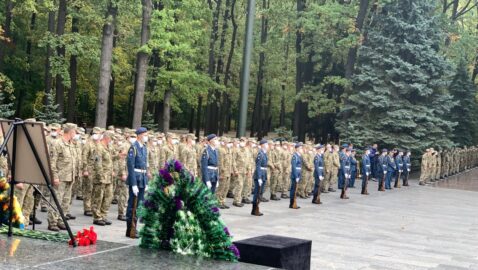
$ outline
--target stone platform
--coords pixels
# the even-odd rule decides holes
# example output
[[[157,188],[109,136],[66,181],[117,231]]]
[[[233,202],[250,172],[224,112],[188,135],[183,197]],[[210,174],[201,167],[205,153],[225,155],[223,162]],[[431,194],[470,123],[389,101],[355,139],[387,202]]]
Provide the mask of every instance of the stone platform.
[[[96,245],[75,248],[69,247],[67,243],[52,242],[13,236],[15,237],[9,238],[2,234],[0,237],[0,269],[46,269],[50,270],[63,269],[69,269],[80,270],[85,269],[106,270],[136,269],[140,270],[157,269],[189,269],[240,270],[254,270],[269,269],[271,268],[239,263],[232,263],[195,258],[188,256],[183,256],[164,251],[145,250],[135,245],[130,245],[103,241],[99,241]]]

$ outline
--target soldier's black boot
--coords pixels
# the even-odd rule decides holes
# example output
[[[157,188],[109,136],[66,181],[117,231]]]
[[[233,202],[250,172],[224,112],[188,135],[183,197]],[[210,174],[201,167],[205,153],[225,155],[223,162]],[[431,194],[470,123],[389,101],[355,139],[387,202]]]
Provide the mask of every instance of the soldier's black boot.
[[[322,204],[320,200],[320,196],[318,195],[317,195],[313,197],[312,203],[315,204]]]
[[[270,200],[272,200],[277,201],[281,199],[277,197],[276,194],[271,194]]]

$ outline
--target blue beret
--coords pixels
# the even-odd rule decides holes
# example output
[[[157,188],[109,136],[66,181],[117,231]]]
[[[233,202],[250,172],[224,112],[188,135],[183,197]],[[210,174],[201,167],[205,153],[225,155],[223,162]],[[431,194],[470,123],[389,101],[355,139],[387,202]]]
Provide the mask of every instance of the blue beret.
[[[325,147],[321,144],[318,144],[314,147],[317,149],[321,149]]]
[[[303,146],[304,145],[300,142],[295,144],[295,148],[298,148]]]
[[[348,144],[344,144],[343,143],[342,148],[348,148],[350,146]]]
[[[268,141],[264,139],[262,139],[259,144],[262,145],[268,143]]]
[[[215,135],[217,134],[211,134],[207,136],[207,140],[210,141],[218,136]]]
[[[388,150],[384,148],[383,150],[382,148],[382,152],[388,152]]]
[[[147,129],[144,127],[139,127],[138,129],[137,127],[136,134],[139,135],[143,133],[147,132]]]

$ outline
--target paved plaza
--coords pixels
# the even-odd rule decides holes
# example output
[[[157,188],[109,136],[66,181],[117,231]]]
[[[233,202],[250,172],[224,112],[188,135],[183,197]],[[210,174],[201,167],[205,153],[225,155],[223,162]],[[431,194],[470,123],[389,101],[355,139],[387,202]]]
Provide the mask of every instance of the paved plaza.
[[[265,215],[261,217],[250,216],[250,206],[222,211],[223,218],[237,240],[268,234],[273,234],[312,240],[312,269],[375,269],[379,270],[396,269],[433,269],[453,270],[478,269],[478,195],[476,187],[478,180],[478,170],[473,170],[454,177],[437,185],[419,186],[416,181],[411,181],[411,186],[386,192],[376,192],[376,182],[370,182],[369,196],[360,195],[360,188],[350,189],[350,200],[339,200],[339,192],[322,195],[323,204],[319,206],[311,204],[310,200],[299,199],[299,204],[302,208],[298,210],[289,209],[287,200],[260,204],[261,210]],[[103,227],[95,226],[100,239],[126,245],[136,245],[138,241],[124,237],[126,223],[116,220],[117,209],[114,204],[110,211],[110,218],[113,222],[112,226]],[[92,225],[92,219],[82,215],[82,203],[74,200],[72,212],[78,218],[70,223],[74,232]],[[44,223],[37,228],[46,231],[46,214],[38,212]]]

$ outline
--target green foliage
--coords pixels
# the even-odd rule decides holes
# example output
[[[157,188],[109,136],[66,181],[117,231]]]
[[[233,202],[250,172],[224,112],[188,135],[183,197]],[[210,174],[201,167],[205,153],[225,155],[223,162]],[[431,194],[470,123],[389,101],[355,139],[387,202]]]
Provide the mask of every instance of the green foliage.
[[[0,73],[0,118],[7,119],[11,118],[15,113],[14,105],[13,102],[7,100],[7,97],[13,98],[15,97],[10,94],[14,92],[12,81],[7,77],[4,74]]]
[[[158,125],[155,122],[152,114],[148,111],[146,111],[142,119],[142,126],[147,128],[147,129],[151,131],[155,131],[158,129]]]
[[[439,50],[444,36],[433,13],[435,7],[432,1],[407,0],[384,5],[382,9],[374,18],[365,41],[359,52],[356,74],[353,79],[353,89],[348,94],[346,102],[340,113],[340,122],[336,125],[343,139],[362,146],[375,142],[385,146],[399,146],[417,151],[421,151],[428,147],[435,146],[449,147],[453,145],[451,137],[455,123],[446,119],[450,111],[456,104],[446,89],[449,82],[452,67]]]
[[[39,110],[35,109],[34,108],[36,120],[37,119],[47,124],[58,123],[62,124],[65,120],[58,111],[58,107],[59,105],[55,103],[55,95],[52,90],[51,92],[45,94],[46,99],[48,103],[44,106],[42,110]]]
[[[149,185],[149,189],[144,202],[139,211],[145,225],[140,232],[141,237],[140,246],[144,248],[170,250],[177,253],[211,258],[219,260],[237,261],[239,253],[232,243],[232,237],[221,218],[215,197],[199,178],[195,177],[185,170],[178,161],[170,160]]]
[[[475,97],[477,92],[476,90],[476,86],[472,83],[466,67],[466,62],[463,58],[457,67],[456,74],[449,88],[450,93],[453,97],[453,99],[457,105],[451,111],[449,115],[451,121],[459,123],[455,128],[453,134],[453,141],[461,147],[476,144],[478,139],[478,127],[477,116],[478,118],[477,103]]]

